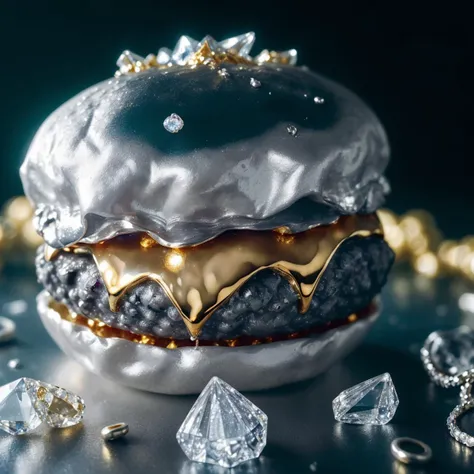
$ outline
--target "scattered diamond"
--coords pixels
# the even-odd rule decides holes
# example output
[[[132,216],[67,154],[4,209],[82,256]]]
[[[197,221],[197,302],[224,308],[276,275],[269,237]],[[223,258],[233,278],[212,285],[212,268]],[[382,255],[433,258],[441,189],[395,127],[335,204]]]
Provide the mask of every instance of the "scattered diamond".
[[[388,423],[394,416],[399,403],[398,397],[390,375],[385,373],[356,385],[340,393],[333,401],[333,410],[335,419],[341,422],[355,424],[361,424],[382,425]]]
[[[218,70],[219,77],[220,76],[224,78],[229,78],[230,76],[230,74],[226,68],[222,68]]]
[[[237,54],[241,56],[247,57],[255,41],[255,32],[249,32],[244,34],[240,35],[224,40],[219,43],[219,48],[223,50],[230,50]]]
[[[438,331],[433,339],[429,350],[431,359],[436,368],[445,374],[456,375],[461,373],[474,367],[474,330],[466,326],[462,326],[448,331]]]
[[[213,377],[197,399],[177,433],[177,440],[187,457],[192,461],[214,464],[224,467],[233,467],[243,462],[259,457],[266,444],[268,418],[264,413],[246,398],[232,387],[217,377]]]
[[[287,128],[288,133],[294,137],[296,137],[298,133],[298,129],[293,125],[288,125]]]
[[[20,360],[21,359],[16,358],[14,359],[9,360],[7,364],[10,369],[18,370],[18,369],[22,368],[22,364]]]
[[[164,120],[163,125],[166,130],[171,133],[177,133],[183,128],[184,124],[184,122],[180,116],[174,113],[173,113]]]
[[[0,317],[0,344],[3,343],[11,341],[15,336],[16,329],[16,325],[13,321],[8,318],[1,316]]]
[[[73,426],[81,422],[85,408],[85,404],[82,398],[71,392],[57,386],[35,380],[29,379],[31,388],[31,396],[35,407],[41,419],[47,423],[52,427],[59,428],[64,428]]]
[[[459,298],[458,302],[459,308],[463,311],[470,312],[474,313],[474,293],[463,293]]]
[[[121,422],[122,423],[118,423],[104,427],[101,431],[101,435],[103,439],[107,441],[111,441],[122,437],[128,434],[129,430],[129,426],[125,423]]]
[[[260,88],[261,86],[261,82],[258,80],[252,77],[250,80],[250,85],[254,88]]]
[[[26,301],[22,300],[15,300],[4,304],[3,307],[3,311],[4,311],[13,316],[21,314],[27,311],[28,307]]]
[[[163,47],[159,49],[156,59],[159,65],[165,65],[171,62],[171,57],[172,53],[170,49],[168,48]]]
[[[182,35],[179,39],[172,53],[171,59],[174,64],[180,65],[184,65],[194,52],[197,48],[198,42],[192,38],[188,36]]]
[[[317,104],[323,104],[325,102],[324,98],[322,98],[317,96],[315,97],[314,98],[314,102]]]
[[[22,378],[0,387],[0,428],[12,435],[20,435],[28,433],[38,427],[42,422],[34,406],[31,392],[30,379]]]
[[[309,465],[309,467],[310,471],[315,472],[317,471],[317,462],[314,462]]]

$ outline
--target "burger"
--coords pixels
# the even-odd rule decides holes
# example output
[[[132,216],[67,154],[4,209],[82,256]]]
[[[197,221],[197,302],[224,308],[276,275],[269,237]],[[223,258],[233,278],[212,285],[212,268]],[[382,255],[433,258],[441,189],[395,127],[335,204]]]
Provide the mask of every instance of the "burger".
[[[93,372],[126,385],[158,393],[181,394],[198,393],[212,376],[219,376],[240,390],[266,389],[313,377],[350,352],[362,339],[379,314],[379,295],[395,256],[385,241],[377,212],[389,188],[383,174],[390,156],[386,135],[377,117],[357,96],[336,83],[296,65],[296,51],[275,52],[266,50],[252,57],[253,32],[218,42],[209,36],[198,42],[184,35],[173,50],[165,48],[143,58],[126,50],[119,58],[117,75],[80,93],[53,112],[37,132],[20,171],[24,189],[35,208],[34,226],[44,241],[37,254],[35,271],[44,290],[38,296],[38,309],[44,325],[61,349]]]

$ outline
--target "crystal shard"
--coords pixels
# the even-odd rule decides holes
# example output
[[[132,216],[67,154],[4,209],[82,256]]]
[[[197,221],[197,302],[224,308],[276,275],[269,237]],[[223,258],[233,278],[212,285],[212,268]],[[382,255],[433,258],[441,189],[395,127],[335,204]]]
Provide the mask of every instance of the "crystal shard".
[[[197,45],[197,41],[190,37],[185,35],[180,37],[173,51],[172,55],[172,59],[174,63],[180,65],[184,65],[192,54],[196,51]]]
[[[398,397],[390,375],[385,373],[356,385],[340,393],[333,401],[333,410],[335,419],[341,422],[355,424],[359,424],[382,425],[388,423],[394,416],[399,403]]]
[[[65,428],[73,426],[81,422],[84,414],[85,406],[84,400],[80,397],[71,392],[57,386],[43,382],[31,380],[31,393],[35,408],[42,420],[49,424],[51,427],[60,428]]]
[[[28,433],[38,427],[42,421],[35,408],[32,393],[32,388],[30,383],[30,379],[20,378],[20,379],[0,387],[0,428],[12,435],[20,435]]]
[[[187,457],[192,461],[214,464],[224,467],[233,467],[241,463],[258,457],[265,446],[267,434],[267,416],[246,398],[232,387],[217,377],[213,377],[197,399],[177,433],[177,440]]]
[[[234,51],[238,55],[246,57],[248,56],[255,41],[255,32],[249,32],[247,33],[224,40],[219,43],[220,48],[224,50],[230,50]]]

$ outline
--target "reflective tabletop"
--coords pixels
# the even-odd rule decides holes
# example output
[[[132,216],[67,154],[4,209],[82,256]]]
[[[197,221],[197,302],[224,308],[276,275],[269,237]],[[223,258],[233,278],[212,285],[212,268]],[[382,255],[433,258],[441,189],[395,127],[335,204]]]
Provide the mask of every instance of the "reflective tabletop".
[[[42,427],[33,433],[16,437],[0,432],[0,474],[76,474],[135,473],[220,474],[344,473],[353,472],[403,474],[471,472],[474,466],[473,451],[459,444],[450,437],[445,425],[447,416],[458,401],[458,390],[437,387],[430,383],[421,365],[419,353],[423,341],[431,331],[466,324],[474,327],[474,308],[474,289],[460,280],[428,280],[402,268],[396,268],[383,295],[384,310],[365,343],[348,357],[314,380],[264,392],[247,393],[248,398],[269,416],[268,443],[261,457],[231,470],[189,462],[176,442],[175,433],[195,400],[196,396],[162,396],[126,388],[95,376],[62,354],[42,327],[35,308],[35,296],[39,289],[31,271],[6,270],[0,277],[0,313],[17,323],[17,339],[0,346],[0,383],[4,384],[23,376],[43,380],[72,390],[84,398],[87,406],[83,424],[72,428],[55,430]],[[400,401],[399,408],[392,422],[384,426],[360,426],[340,424],[334,421],[330,402],[344,389],[383,372],[391,373]],[[433,451],[433,461],[415,469],[394,460],[390,452],[390,441],[400,436],[416,438],[430,445]],[[123,421],[130,425],[130,433],[122,439],[105,443],[99,433],[104,426]],[[474,433],[474,417],[467,416],[461,421],[462,428]],[[20,359],[21,366],[16,369],[8,367],[8,360]]]

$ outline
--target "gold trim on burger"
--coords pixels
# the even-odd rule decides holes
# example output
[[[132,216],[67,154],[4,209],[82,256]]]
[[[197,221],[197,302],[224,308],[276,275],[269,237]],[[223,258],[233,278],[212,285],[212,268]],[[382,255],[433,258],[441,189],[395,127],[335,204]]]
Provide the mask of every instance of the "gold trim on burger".
[[[299,311],[304,314],[309,308],[313,296],[325,270],[338,248],[349,238],[376,235],[384,236],[378,217],[374,214],[341,217],[336,223],[319,227],[297,234],[290,234],[280,231],[249,231],[243,230],[228,232],[210,241],[195,246],[180,248],[168,248],[153,241],[145,234],[134,234],[124,237],[119,237],[95,244],[79,244],[60,250],[45,247],[45,256],[48,261],[62,252],[87,253],[92,255],[109,295],[110,308],[114,313],[118,311],[121,297],[130,289],[146,280],[153,280],[161,286],[178,310],[191,336],[198,337],[206,320],[255,274],[266,269],[272,269],[287,279],[299,297]]]

